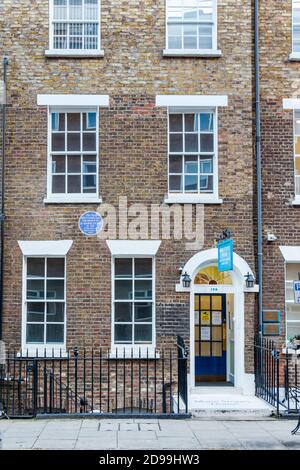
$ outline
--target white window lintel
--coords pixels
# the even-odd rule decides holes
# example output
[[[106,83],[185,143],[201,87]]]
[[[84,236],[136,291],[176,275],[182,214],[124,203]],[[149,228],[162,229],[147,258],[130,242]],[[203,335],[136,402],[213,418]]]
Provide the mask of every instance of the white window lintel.
[[[228,106],[228,95],[156,95],[156,106],[161,107],[189,107],[193,108],[214,107],[224,107]]]
[[[68,106],[75,107],[86,107],[91,106],[98,107],[96,106],[105,107],[109,107],[109,95],[94,95],[90,94],[86,95],[80,94],[38,94],[37,97],[37,105],[46,106],[55,106],[64,107]]]
[[[283,99],[283,109],[290,110],[300,110],[300,99],[296,98],[292,98],[290,99]]]
[[[133,256],[155,256],[160,246],[161,242],[160,240],[107,240],[106,242],[110,251],[113,256],[121,256],[126,254],[128,257]]]
[[[64,240],[56,241],[50,240],[52,241],[17,241],[24,256],[39,256],[43,257],[50,256],[65,256],[68,252],[73,244],[73,240]]]
[[[300,261],[300,246],[280,246],[279,248],[286,263],[299,263]]]

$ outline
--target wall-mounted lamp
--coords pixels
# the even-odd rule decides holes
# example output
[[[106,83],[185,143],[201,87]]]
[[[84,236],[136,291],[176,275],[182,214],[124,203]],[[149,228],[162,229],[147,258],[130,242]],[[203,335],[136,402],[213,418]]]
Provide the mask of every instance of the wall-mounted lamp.
[[[183,276],[182,274],[182,283],[184,288],[189,288],[191,285],[191,278],[186,271]]]
[[[254,287],[255,279],[252,274],[248,272],[246,276],[245,274],[246,281],[245,279],[246,285],[246,287],[250,289]]]

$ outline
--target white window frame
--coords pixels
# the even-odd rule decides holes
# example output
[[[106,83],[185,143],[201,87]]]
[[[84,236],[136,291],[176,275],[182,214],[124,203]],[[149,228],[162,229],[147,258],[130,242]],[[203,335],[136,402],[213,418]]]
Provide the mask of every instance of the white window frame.
[[[167,119],[168,119],[167,131],[168,145],[168,194],[164,202],[167,203],[212,203],[219,204],[223,201],[219,199],[218,180],[218,172],[218,107],[184,108],[177,108],[169,107]],[[170,146],[170,137],[169,118],[170,114],[188,114],[188,113],[192,114],[197,113],[213,113],[214,117],[214,141],[213,164],[213,193],[201,193],[199,188],[199,192],[185,192],[184,187],[184,179],[183,182],[183,192],[170,192],[169,187],[169,180],[170,170],[169,166]],[[183,154],[188,155],[189,153],[177,152]],[[189,154],[192,156],[195,152]],[[198,177],[201,175],[198,172]],[[199,151],[198,155],[202,153]],[[209,152],[210,156],[211,152]]]
[[[35,255],[23,255],[22,289],[22,333],[21,335],[22,351],[21,355],[38,356],[65,356],[66,354],[67,321],[67,291],[66,287],[67,281],[67,259],[66,255],[43,255],[39,254]],[[42,259],[59,258],[64,259],[64,299],[59,301],[65,303],[64,314],[64,339],[63,343],[27,343],[27,311],[26,304],[32,300],[27,300],[27,262],[28,258],[44,258]],[[46,298],[41,302],[45,303],[47,302]],[[46,268],[46,262],[45,264],[45,270]]]
[[[126,358],[140,358],[159,356],[155,353],[156,343],[156,270],[156,261],[155,256],[143,254],[144,255],[128,254],[116,255],[112,255],[111,260],[111,293],[112,291],[111,300],[111,309],[112,313],[111,318],[111,355],[115,357],[124,358],[124,353]],[[150,343],[133,344],[127,343],[122,344],[120,343],[115,343],[115,259],[119,259],[117,258],[143,259],[147,258],[152,260],[152,336],[152,342]],[[142,299],[135,301],[142,303]],[[143,303],[147,303],[146,299]],[[134,321],[132,323],[134,326]]]
[[[165,0],[165,48],[163,52],[163,56],[176,56],[209,57],[219,57],[222,55],[221,50],[218,49],[218,9],[217,0],[212,0],[213,14],[212,40],[212,48],[208,49],[201,49],[197,48],[193,49],[184,49],[186,48],[178,49],[169,49],[168,44],[168,10],[168,4],[169,0]]]
[[[98,106],[88,107],[64,107],[48,106],[47,110],[48,114],[48,126],[47,149],[47,196],[44,202],[49,203],[100,203],[103,201],[99,197],[99,162],[100,158],[99,131],[100,112]],[[96,112],[96,152],[92,152],[96,154],[96,192],[94,193],[52,193],[52,151],[51,147],[52,137],[52,113],[81,113]],[[67,152],[60,152],[61,154],[65,154]]]
[[[101,0],[98,0],[97,10],[98,34],[98,45],[97,49],[54,49],[54,44],[53,23],[55,22],[54,17],[54,0],[49,0],[49,49],[45,51],[45,55],[51,57],[59,56],[72,57],[85,57],[89,56],[94,57],[104,57],[104,52],[101,48]],[[73,23],[84,22],[84,20],[75,20],[73,21],[69,20],[69,15],[67,15],[68,19],[65,20],[66,23],[73,22]],[[68,8],[69,3],[66,7]]]

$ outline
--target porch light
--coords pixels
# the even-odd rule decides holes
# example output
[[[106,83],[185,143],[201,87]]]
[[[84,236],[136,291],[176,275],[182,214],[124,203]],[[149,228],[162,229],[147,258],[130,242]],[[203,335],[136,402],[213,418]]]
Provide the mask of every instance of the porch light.
[[[191,284],[191,278],[186,271],[183,276],[182,274],[182,283],[184,288],[189,288]]]
[[[246,282],[246,287],[250,289],[254,287],[255,277],[254,279],[253,275],[248,272],[246,276],[245,274]]]

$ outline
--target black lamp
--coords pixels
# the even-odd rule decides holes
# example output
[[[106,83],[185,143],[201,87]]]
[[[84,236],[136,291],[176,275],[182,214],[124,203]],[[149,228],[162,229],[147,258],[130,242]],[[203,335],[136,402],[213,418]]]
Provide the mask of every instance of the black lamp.
[[[245,274],[246,282],[246,287],[250,289],[254,287],[255,278],[254,278],[252,274],[248,272],[246,276]]]
[[[191,284],[191,278],[186,271],[183,276],[182,274],[182,283],[184,288],[189,288]]]

